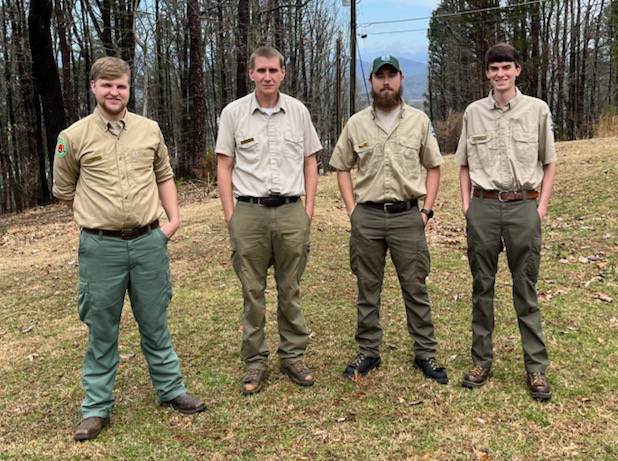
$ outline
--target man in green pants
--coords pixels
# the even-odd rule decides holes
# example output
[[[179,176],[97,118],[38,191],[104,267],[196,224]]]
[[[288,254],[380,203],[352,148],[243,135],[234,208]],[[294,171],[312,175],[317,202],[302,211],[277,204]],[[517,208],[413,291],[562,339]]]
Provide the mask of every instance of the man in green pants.
[[[430,271],[430,257],[424,230],[426,223],[433,215],[433,204],[438,191],[442,158],[429,118],[424,113],[405,104],[402,98],[403,76],[399,62],[394,56],[380,56],[373,61],[369,80],[372,86],[373,104],[350,118],[335,147],[330,163],[337,171],[339,188],[351,222],[350,253],[351,268],[358,280],[357,321],[356,341],[360,350],[356,357],[344,370],[344,377],[353,379],[364,375],[381,364],[380,351],[382,332],[379,320],[381,291],[383,280],[386,254],[389,249],[399,278],[406,310],[408,330],[414,341],[414,367],[420,370],[426,377],[442,384],[448,383],[447,371],[436,362],[437,345],[425,279]],[[357,183],[353,185],[350,171],[354,166],[358,166]],[[418,199],[423,199],[424,208],[419,211]],[[424,182],[422,169],[428,170]]]
[[[255,50],[250,59],[249,77],[255,84],[255,91],[229,104],[222,112],[215,151],[218,158],[218,185],[225,218],[229,231],[233,267],[242,285],[244,304],[241,355],[246,368],[240,389],[245,396],[260,392],[268,375],[268,349],[264,334],[266,309],[265,292],[268,269],[272,264],[278,292],[277,306],[280,370],[301,387],[314,385],[314,374],[305,366],[304,355],[308,341],[308,332],[301,308],[299,282],[306,265],[309,248],[310,226],[317,186],[317,169],[316,154],[322,148],[308,111],[300,101],[278,91],[285,76],[283,57],[275,48],[264,46]],[[305,207],[299,200],[305,194]]]
[[[492,339],[494,324],[494,286],[499,254],[505,246],[513,283],[513,299],[520,331],[529,388],[533,398],[543,400],[551,399],[551,390],[545,374],[548,363],[547,350],[542,338],[541,316],[538,305],[536,287],[539,272],[541,245],[541,221],[545,215],[554,179],[556,157],[551,116],[547,104],[538,99],[523,95],[514,84],[521,71],[519,55],[513,46],[502,43],[489,48],[485,58],[485,72],[494,90],[488,96],[471,104],[465,111],[462,132],[455,158],[460,167],[460,180],[463,210],[467,221],[468,259],[473,278],[472,349],[473,368],[463,376],[462,386],[474,389],[483,386],[492,375],[493,352]]]
[[[173,348],[167,323],[167,308],[172,292],[167,242],[180,226],[176,190],[167,150],[157,123],[126,111],[129,96],[130,68],[125,61],[110,56],[96,60],[91,69],[91,88],[97,103],[94,112],[60,133],[55,154],[53,194],[73,211],[76,222],[80,225],[78,310],[80,318],[89,328],[89,340],[83,366],[83,385],[86,396],[81,406],[82,421],[74,435],[75,440],[81,441],[95,438],[108,423],[114,403],[113,388],[119,360],[118,347],[119,325],[125,294],[128,290],[134,315],[139,326],[142,350],[147,361],[151,379],[162,405],[169,405],[181,413],[192,414],[205,410],[204,402],[187,394],[180,371],[179,360]],[[162,212],[159,199],[169,221],[160,227],[159,220]]]

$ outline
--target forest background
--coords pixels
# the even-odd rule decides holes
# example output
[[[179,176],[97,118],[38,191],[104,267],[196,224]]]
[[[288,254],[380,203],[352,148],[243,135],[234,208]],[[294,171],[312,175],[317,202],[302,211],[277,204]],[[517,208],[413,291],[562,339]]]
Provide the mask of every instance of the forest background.
[[[133,68],[130,109],[158,121],[170,151],[173,167],[179,181],[203,181],[208,188],[216,183],[214,146],[219,113],[227,103],[252,91],[248,77],[248,56],[256,46],[269,42],[286,56],[286,77],[282,89],[306,103],[324,146],[319,159],[322,170],[328,171],[328,161],[342,124],[349,118],[349,8],[334,0],[0,0],[0,12],[0,153],[0,213],[15,212],[51,202],[53,154],[58,132],[93,110],[94,102],[89,89],[88,70],[96,58],[111,54],[127,60]],[[617,61],[618,0],[535,0],[527,2],[496,0],[441,0],[429,24],[428,86],[425,107],[434,123],[443,152],[453,152],[461,128],[461,111],[472,101],[484,96],[489,89],[481,63],[486,49],[498,41],[512,42],[521,53],[524,68],[518,82],[523,92],[547,101],[553,113],[557,138],[562,141],[593,137],[601,122],[607,123],[618,112]],[[357,109],[368,102],[357,90]],[[356,80],[361,91],[362,76]]]

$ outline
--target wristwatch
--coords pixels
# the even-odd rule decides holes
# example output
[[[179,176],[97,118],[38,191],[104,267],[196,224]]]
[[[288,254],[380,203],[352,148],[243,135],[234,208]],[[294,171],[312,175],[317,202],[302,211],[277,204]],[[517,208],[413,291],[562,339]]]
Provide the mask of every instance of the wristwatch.
[[[434,216],[434,212],[435,211],[426,209],[422,208],[424,209],[419,210],[426,215],[428,220],[432,218]]]

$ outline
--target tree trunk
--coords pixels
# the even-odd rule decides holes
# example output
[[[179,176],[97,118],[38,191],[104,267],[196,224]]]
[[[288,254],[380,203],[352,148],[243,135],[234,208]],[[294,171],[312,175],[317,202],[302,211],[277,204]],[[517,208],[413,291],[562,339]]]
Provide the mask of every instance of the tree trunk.
[[[61,130],[66,127],[66,119],[64,113],[64,106],[56,61],[54,59],[53,48],[50,28],[52,9],[51,0],[31,0],[28,20],[30,45],[33,62],[33,81],[42,103],[46,140],[46,148],[50,165],[53,164],[54,151],[57,137]],[[47,182],[46,176],[39,178],[44,186],[43,203],[51,202],[51,194]]]

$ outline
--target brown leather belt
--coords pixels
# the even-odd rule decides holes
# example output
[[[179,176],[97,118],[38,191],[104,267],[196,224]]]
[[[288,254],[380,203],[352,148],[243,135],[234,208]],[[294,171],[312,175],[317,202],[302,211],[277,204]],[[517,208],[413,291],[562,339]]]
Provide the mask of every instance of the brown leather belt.
[[[85,232],[96,235],[101,235],[111,237],[115,237],[120,238],[125,240],[129,240],[134,239],[151,231],[159,228],[159,220],[157,220],[152,223],[148,225],[138,228],[133,229],[113,230],[95,229],[83,228],[82,230]]]
[[[528,199],[536,199],[539,195],[538,191],[534,190],[503,191],[474,189],[473,192],[474,197],[479,197],[485,199],[496,199],[500,201],[516,201]]]

